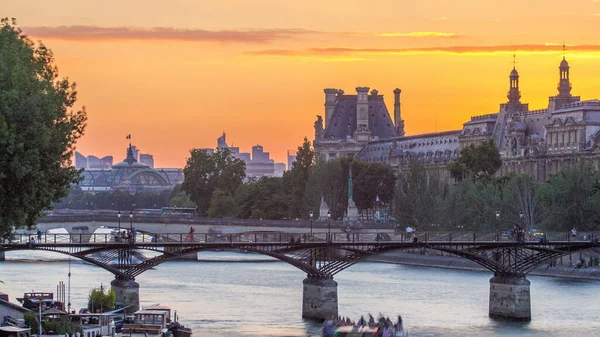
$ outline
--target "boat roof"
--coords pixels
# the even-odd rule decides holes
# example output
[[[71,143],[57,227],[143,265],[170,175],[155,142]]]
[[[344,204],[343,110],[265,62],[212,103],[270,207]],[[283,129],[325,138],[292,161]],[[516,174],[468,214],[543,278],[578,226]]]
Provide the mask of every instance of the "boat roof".
[[[159,304],[148,307],[143,309],[146,310],[169,310],[170,312],[171,308],[170,307],[162,305],[157,305]]]
[[[137,311],[133,314],[136,315],[168,315],[168,311],[164,310],[149,310],[144,309]]]

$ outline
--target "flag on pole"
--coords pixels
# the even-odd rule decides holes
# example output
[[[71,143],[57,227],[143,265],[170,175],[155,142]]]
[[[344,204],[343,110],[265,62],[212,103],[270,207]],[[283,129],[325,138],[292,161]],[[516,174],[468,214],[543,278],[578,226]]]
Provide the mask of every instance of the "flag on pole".
[[[126,139],[131,139],[131,134],[128,134],[126,137]]]

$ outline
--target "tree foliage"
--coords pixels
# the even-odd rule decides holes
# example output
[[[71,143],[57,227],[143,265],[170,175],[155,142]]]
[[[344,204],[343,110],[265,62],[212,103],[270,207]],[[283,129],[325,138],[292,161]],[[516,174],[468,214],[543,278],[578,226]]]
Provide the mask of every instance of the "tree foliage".
[[[102,287],[100,288],[92,289],[88,297],[88,310],[91,312],[101,312],[113,310],[115,309],[116,299],[116,292],[111,288],[106,290]]]
[[[441,183],[437,177],[428,172],[425,167],[419,159],[414,159],[410,161],[407,169],[399,174],[397,183],[396,204],[396,216],[399,223],[403,226],[417,227],[423,230],[434,228],[439,225],[441,208],[441,194],[442,192]]]
[[[5,18],[0,21],[0,231],[7,232],[14,226],[32,225],[44,209],[49,209],[53,203],[68,194],[70,184],[78,181],[80,172],[72,166],[71,160],[76,142],[83,134],[87,117],[84,109],[72,111],[77,99],[76,86],[65,78],[60,80],[52,52],[42,44],[36,45],[27,38],[17,26],[15,20],[10,21]]]
[[[227,149],[220,149],[212,154],[203,149],[194,149],[190,151],[190,155],[183,170],[184,174],[184,181],[181,188],[189,195],[191,200],[195,202],[198,209],[198,215],[202,216],[206,216],[209,208],[213,194],[216,189],[220,189],[229,195],[233,196],[238,187],[242,184],[245,177],[245,162],[237,158]]]
[[[449,164],[447,168],[450,171],[451,177],[458,181],[467,177],[471,177],[476,180],[491,180],[494,175],[501,166],[501,158],[493,139],[488,140],[476,146],[472,144],[464,148],[460,151],[460,155],[457,161]]]
[[[219,218],[231,216],[235,216],[235,211],[234,196],[233,196],[221,189],[218,188],[214,190],[211,200],[210,206],[208,210],[208,216],[212,218]]]
[[[581,163],[574,166],[568,167],[553,175],[548,182],[539,188],[538,193],[540,200],[542,215],[542,221],[543,227],[549,229],[566,231],[574,227],[579,230],[597,230],[600,223],[600,173],[591,166]]]
[[[262,177],[259,180],[245,184],[245,186],[239,188],[236,194],[236,202],[238,209],[237,213],[238,217],[243,218],[281,219],[287,217],[288,211],[288,205],[287,198],[284,191],[284,187],[282,178],[270,177]]]
[[[359,161],[352,161],[353,188],[353,199],[358,208],[364,210],[373,208],[376,204],[379,199],[380,206],[389,204],[394,198],[396,186],[396,177],[392,167],[381,163],[367,163]]]
[[[291,169],[284,174],[284,183],[289,195],[289,217],[300,217],[304,218],[308,212],[307,206],[305,206],[304,199],[304,195],[306,190],[306,186],[312,173],[315,162],[315,153],[309,140],[305,137],[302,145],[297,148],[296,160],[293,164]]]

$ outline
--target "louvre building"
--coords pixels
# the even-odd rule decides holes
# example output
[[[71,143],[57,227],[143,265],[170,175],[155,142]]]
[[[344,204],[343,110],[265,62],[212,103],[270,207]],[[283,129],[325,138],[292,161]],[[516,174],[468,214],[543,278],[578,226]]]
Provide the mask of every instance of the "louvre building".
[[[493,138],[497,145],[502,159],[501,175],[511,172],[528,174],[539,180],[545,180],[565,166],[582,158],[600,169],[600,99],[583,100],[571,94],[570,67],[564,56],[558,68],[558,94],[549,97],[547,108],[530,110],[528,104],[521,101],[518,70],[514,67],[509,74],[509,88],[506,102],[500,104],[497,112],[475,116],[463,124],[462,129],[436,133],[404,136],[404,122],[401,117],[400,89],[394,90],[394,122],[390,116],[382,96],[375,89],[368,94],[369,87],[356,87],[357,95],[347,95],[340,89],[325,89],[325,126],[321,116],[316,117],[314,146],[317,153],[326,160],[342,156],[351,156],[367,162],[387,163],[401,170],[413,158],[420,158],[430,169],[439,171],[442,176],[448,177],[446,164],[457,159],[461,148]]]

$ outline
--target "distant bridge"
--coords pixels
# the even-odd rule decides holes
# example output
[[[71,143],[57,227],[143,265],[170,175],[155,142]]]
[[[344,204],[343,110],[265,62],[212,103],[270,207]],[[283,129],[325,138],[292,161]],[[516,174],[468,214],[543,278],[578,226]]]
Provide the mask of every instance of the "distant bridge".
[[[418,235],[379,233],[372,234],[356,233],[294,233],[270,231],[223,234],[170,233],[159,234],[139,232],[134,240],[122,239],[111,234],[43,234],[39,237],[33,236],[34,242],[30,242],[32,235],[15,235],[0,247],[0,254],[10,251],[29,250],[51,251],[75,257],[105,269],[116,276],[112,284],[119,299],[134,307],[139,306],[139,287],[134,278],[147,270],[167,261],[187,254],[213,250],[233,250],[263,254],[287,263],[305,272],[308,277],[304,280],[303,301],[303,317],[324,318],[337,313],[337,284],[333,279],[334,275],[367,258],[385,252],[418,248],[442,251],[471,260],[495,273],[490,282],[490,316],[496,316],[527,320],[531,319],[529,281],[524,277],[527,273],[539,266],[571,253],[600,246],[592,233],[582,233],[575,238],[566,233],[548,233],[545,240],[531,238],[516,242],[495,233],[452,233],[446,232],[422,233]],[[159,254],[153,257],[145,257],[140,251],[153,251]]]

